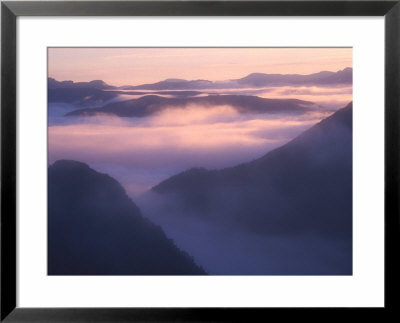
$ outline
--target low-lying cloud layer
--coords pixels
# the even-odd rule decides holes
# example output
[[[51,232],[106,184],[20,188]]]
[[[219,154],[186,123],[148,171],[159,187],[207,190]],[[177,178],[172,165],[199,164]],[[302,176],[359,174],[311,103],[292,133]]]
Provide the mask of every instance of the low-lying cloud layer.
[[[233,90],[229,92],[233,94],[254,95],[265,98],[273,98],[277,99],[284,98],[295,98],[301,100],[313,102],[325,108],[333,109],[337,109],[341,108],[351,101],[352,101],[352,86],[323,87],[313,86],[281,86],[277,87],[269,87],[258,89],[249,89]]]
[[[65,124],[49,126],[49,163],[59,159],[73,159],[88,163],[98,170],[106,172],[120,180],[132,195],[147,189],[168,177],[183,170],[193,167],[220,168],[231,166],[260,157],[268,151],[285,143],[330,113],[321,111],[300,115],[241,115],[231,106],[221,106],[212,108],[192,105],[184,109],[167,109],[152,117],[142,118],[124,118],[104,116],[81,118],[65,118]]]
[[[307,234],[299,234],[289,235],[285,234],[267,235],[261,235],[237,228],[221,224],[202,218],[198,218],[161,212],[152,212],[151,208],[156,200],[153,194],[137,200],[140,207],[147,216],[156,223],[160,224],[168,236],[172,238],[177,246],[187,251],[211,275],[315,275],[348,274],[351,261],[351,247],[342,241],[319,235]]]

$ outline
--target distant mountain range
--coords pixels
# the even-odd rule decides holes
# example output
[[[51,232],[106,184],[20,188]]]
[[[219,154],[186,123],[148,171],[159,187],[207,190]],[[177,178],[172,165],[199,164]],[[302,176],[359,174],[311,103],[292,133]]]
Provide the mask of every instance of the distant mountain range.
[[[76,112],[76,115],[92,115],[99,112],[120,115],[126,113],[119,110],[126,106],[131,110],[128,114],[133,116],[141,112],[132,112],[133,106],[140,106],[146,101],[150,102],[155,101],[156,106],[160,106],[166,102],[160,102],[164,99],[149,98],[139,101],[133,101],[122,104],[118,98],[121,95],[129,96],[158,95],[169,96],[171,103],[176,102],[180,106],[186,99],[190,100],[200,95],[215,95],[215,92],[222,89],[234,89],[261,88],[279,86],[340,86],[352,84],[352,68],[347,68],[337,72],[331,72],[325,71],[308,75],[288,74],[274,74],[254,73],[240,79],[221,81],[170,79],[155,83],[132,86],[122,86],[118,87],[107,84],[101,80],[96,80],[88,82],[58,81],[52,78],[48,78],[48,103],[66,103],[81,106],[87,108],[97,108],[100,110],[94,111],[82,111]],[[204,99],[199,97],[198,99],[208,105],[207,101],[216,101],[215,98]],[[236,106],[242,105],[244,99],[240,99],[241,103],[236,104]],[[232,101],[230,98],[226,98],[221,100]],[[252,103],[255,99],[249,99]],[[229,95],[229,92],[223,94]]]
[[[48,170],[48,275],[201,275],[205,274],[204,270],[196,265],[190,256],[176,247],[172,240],[166,237],[162,229],[142,216],[138,207],[129,199],[121,185],[110,176],[96,172],[84,163],[74,161],[60,160],[50,166]]]
[[[53,78],[49,77],[48,80],[48,89],[69,88],[92,88],[101,90],[112,89],[116,89],[117,87],[106,84],[104,81],[100,80],[95,80],[88,82],[75,82],[70,80],[66,81],[58,81]]]
[[[88,82],[58,81],[53,78],[48,79],[48,90],[63,88],[93,88],[103,90],[121,89],[128,90],[205,90],[218,89],[241,88],[251,88],[275,86],[301,86],[312,85],[319,86],[352,84],[352,68],[348,68],[336,72],[324,71],[317,73],[305,75],[295,74],[276,74],[254,73],[248,75],[242,78],[222,81],[196,80],[188,80],[171,78],[155,83],[138,85],[134,86],[130,85],[122,86],[118,87],[106,84],[103,80],[96,80]]]
[[[324,71],[322,72],[306,75],[292,74],[276,74],[254,73],[242,78],[238,79],[223,81],[218,81],[214,82],[206,80],[197,80],[169,79],[160,82],[135,86],[125,86],[124,89],[141,90],[165,90],[178,89],[182,90],[195,89],[217,89],[240,88],[247,88],[275,86],[282,86],[317,85],[322,86],[331,85],[352,84],[352,68],[345,68],[344,70],[333,72]]]
[[[167,179],[151,189],[160,197],[160,209],[168,210],[168,214],[180,214],[184,217],[196,217],[229,224],[263,234],[275,235],[284,234],[312,234],[341,240],[347,247],[351,259],[352,223],[352,104],[349,105],[323,120],[285,145],[268,153],[259,159],[233,167],[220,170],[208,170],[201,168],[194,168]]]
[[[210,106],[211,107],[227,105],[231,106],[236,109],[239,113],[302,113],[317,108],[312,102],[293,99],[268,99],[255,96],[237,95],[213,95],[198,97],[177,97],[169,98],[153,95],[148,95],[135,99],[110,103],[100,108],[90,108],[74,110],[66,114],[66,116],[78,116],[113,115],[121,117],[146,117],[158,113],[163,110],[169,108],[184,108],[191,105],[200,105],[204,107]]]
[[[322,71],[322,72],[307,75],[289,74],[272,74],[254,73],[235,81],[242,86],[249,87],[279,86],[292,85],[321,85],[319,86],[327,85],[352,84],[352,68],[344,68],[346,69],[335,72]]]

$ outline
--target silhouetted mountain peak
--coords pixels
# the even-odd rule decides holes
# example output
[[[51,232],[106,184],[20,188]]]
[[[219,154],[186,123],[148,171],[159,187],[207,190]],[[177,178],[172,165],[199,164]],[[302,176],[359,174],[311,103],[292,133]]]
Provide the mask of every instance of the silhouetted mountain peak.
[[[194,275],[205,274],[204,270],[196,266],[191,257],[176,247],[172,240],[168,239],[161,228],[142,216],[140,210],[132,200],[126,195],[125,191],[117,181],[108,175],[97,172],[84,163],[71,160],[59,160],[48,168],[48,226],[49,230],[48,241],[48,270],[50,275]]]
[[[94,80],[87,82],[75,82],[70,80],[62,81],[57,81],[56,79],[49,77],[48,80],[48,88],[50,89],[63,88],[93,88],[102,90],[103,89],[112,89],[117,87],[113,86],[109,85],[102,80]]]
[[[292,140],[292,142],[296,142],[305,139],[311,141],[312,136],[316,137],[320,137],[324,135],[328,135],[333,132],[336,135],[348,134],[344,131],[351,133],[352,131],[352,102],[345,107],[337,111],[330,116],[324,119]],[[338,127],[344,130],[340,132],[333,129]]]
[[[288,143],[269,152],[256,160],[220,170],[191,169],[171,177],[151,189],[167,198],[171,196],[165,207],[176,210],[183,215],[195,214],[243,225],[256,231],[269,233],[313,231],[317,234],[328,234],[333,236],[351,238],[352,186],[352,103],[310,128]]]
[[[323,124],[331,122],[338,122],[342,123],[351,129],[352,129],[352,114],[353,102],[350,102],[347,106],[337,111],[333,114],[327,118],[321,121],[320,123]]]
[[[89,82],[88,81],[88,85],[90,85],[94,87],[103,88],[105,88],[109,86],[109,85],[102,80],[93,80]]]
[[[53,169],[60,169],[64,171],[65,170],[75,170],[82,169],[80,170],[94,171],[85,163],[73,160],[56,160],[50,167]]]
[[[184,79],[174,78],[169,78],[164,80],[166,82],[188,82]]]
[[[91,194],[93,199],[97,198],[101,199],[106,198],[112,200],[115,202],[123,200],[125,204],[132,202],[132,205],[136,206],[132,201],[128,201],[129,199],[125,190],[120,183],[110,176],[106,174],[100,173],[91,168],[86,164],[78,161],[70,160],[58,160],[49,167],[49,174],[54,178],[65,183],[72,183],[77,187],[71,189],[82,193],[83,197],[85,195]]]

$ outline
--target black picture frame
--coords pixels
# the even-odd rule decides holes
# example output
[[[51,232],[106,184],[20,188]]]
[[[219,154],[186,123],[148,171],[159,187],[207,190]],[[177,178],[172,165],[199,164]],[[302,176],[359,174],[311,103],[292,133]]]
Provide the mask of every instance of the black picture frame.
[[[144,322],[172,321],[176,322],[203,321],[251,322],[270,318],[271,314],[281,315],[281,319],[288,315],[308,319],[319,318],[323,315],[340,318],[344,315],[355,314],[381,320],[383,316],[396,314],[398,309],[400,237],[399,202],[400,152],[399,148],[400,106],[400,1],[382,1],[128,1],[93,1],[65,2],[49,1],[43,2],[5,1],[1,3],[1,182],[1,322]],[[16,68],[17,40],[16,19],[20,16],[384,16],[385,22],[385,304],[384,308],[262,308],[51,308],[16,308],[17,291],[16,280],[16,216],[17,196],[16,165],[17,161],[16,150]]]

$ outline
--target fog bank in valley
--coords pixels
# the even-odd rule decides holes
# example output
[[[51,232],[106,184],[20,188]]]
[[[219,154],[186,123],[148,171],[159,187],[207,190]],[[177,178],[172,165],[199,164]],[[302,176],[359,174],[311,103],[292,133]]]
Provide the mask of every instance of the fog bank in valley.
[[[103,116],[70,118],[64,117],[53,117],[59,122],[49,127],[49,163],[62,159],[73,159],[87,163],[97,170],[107,172],[121,182],[127,189],[131,197],[150,188],[170,176],[192,167],[223,168],[254,159],[273,149],[282,145],[330,113],[322,110],[314,111],[301,114],[241,114],[235,109],[229,106],[221,106],[212,108],[193,105],[182,110],[173,108],[164,110],[155,116],[143,118],[126,118]]]

